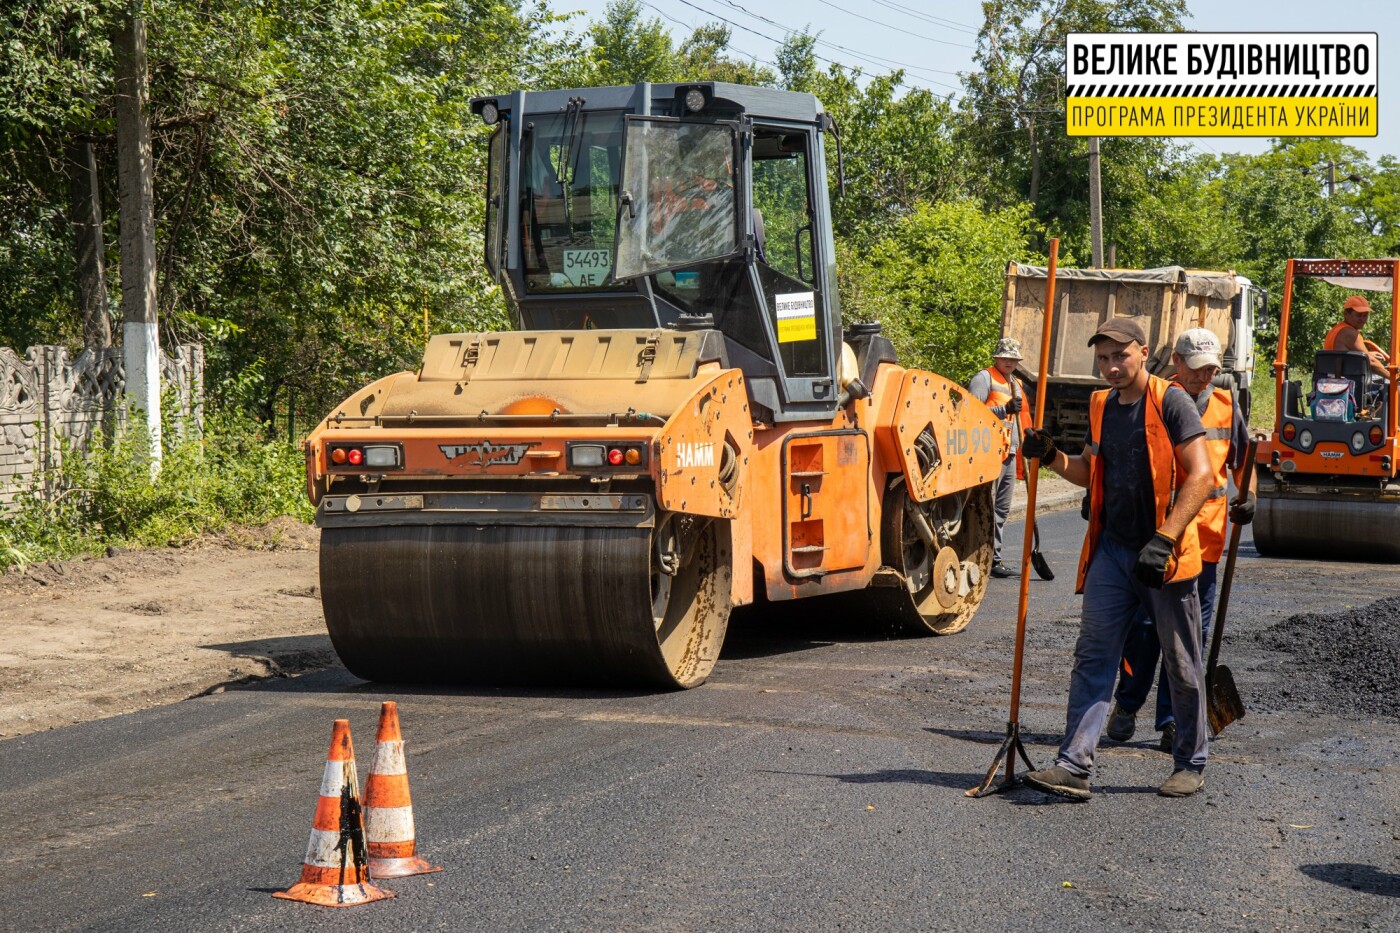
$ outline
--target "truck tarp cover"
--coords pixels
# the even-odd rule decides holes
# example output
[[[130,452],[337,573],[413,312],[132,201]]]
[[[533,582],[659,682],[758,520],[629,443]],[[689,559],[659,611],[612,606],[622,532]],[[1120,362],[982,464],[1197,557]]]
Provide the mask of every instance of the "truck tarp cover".
[[[1233,273],[1189,271],[1178,265],[1144,270],[1057,268],[1057,279],[1075,279],[1089,281],[1175,285],[1185,284],[1188,295],[1199,296],[1228,301],[1235,297],[1239,289]],[[1018,277],[1043,278],[1047,277],[1047,269],[1013,262],[1011,271]]]

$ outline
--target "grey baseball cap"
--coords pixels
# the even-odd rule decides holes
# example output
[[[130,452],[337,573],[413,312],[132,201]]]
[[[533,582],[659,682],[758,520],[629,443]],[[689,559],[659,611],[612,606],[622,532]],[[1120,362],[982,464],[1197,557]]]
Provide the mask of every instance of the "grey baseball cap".
[[[1205,328],[1192,328],[1181,333],[1176,340],[1174,351],[1180,355],[1188,368],[1197,369],[1207,366],[1222,367],[1222,346],[1215,333]]]

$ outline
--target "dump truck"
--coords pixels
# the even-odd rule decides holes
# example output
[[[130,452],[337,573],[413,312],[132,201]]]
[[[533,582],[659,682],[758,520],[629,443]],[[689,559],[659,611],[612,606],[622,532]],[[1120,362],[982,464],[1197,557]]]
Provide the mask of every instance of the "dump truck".
[[[1287,262],[1275,363],[1276,417],[1269,439],[1259,445],[1256,457],[1258,507],[1253,526],[1255,544],[1261,555],[1400,562],[1400,485],[1396,476],[1400,445],[1397,435],[1397,361],[1400,357],[1400,259],[1291,259]],[[1338,317],[1348,292],[1375,291],[1390,295],[1390,325],[1387,357],[1388,380],[1373,372],[1369,353],[1320,349],[1295,361],[1288,355],[1295,283],[1305,278],[1337,286],[1325,295]],[[1369,350],[1381,349],[1368,341]]]
[[[841,328],[825,145],[836,125],[812,95],[717,83],[643,85],[515,93],[477,98],[471,108],[488,126],[484,265],[502,289],[515,330],[434,335],[417,370],[379,378],[336,406],[305,442],[307,487],[321,532],[320,589],[330,638],[349,671],[370,680],[694,687],[712,673],[734,606],[840,595],[846,611],[906,634],[954,633],[967,625],[984,596],[991,560],[992,486],[1010,446],[1003,427],[987,407],[943,375],[903,367],[876,323]]]
[[[1188,328],[1207,327],[1220,338],[1224,352],[1222,370],[1215,383],[1231,390],[1247,419],[1251,401],[1255,330],[1263,324],[1268,294],[1247,278],[1230,272],[1198,271],[1174,266],[1141,270],[1057,268],[1055,293],[1056,305],[1048,370],[1045,427],[1068,451],[1079,451],[1087,431],[1090,394],[1103,386],[1088,339],[1106,319],[1115,316],[1135,318],[1142,326],[1151,344],[1148,365],[1152,374],[1170,376],[1173,371],[1171,352],[1177,335]],[[1026,352],[1017,372],[1039,390],[1038,365],[1048,270],[1012,261],[1007,268],[1001,329],[1002,336],[1019,339]]]

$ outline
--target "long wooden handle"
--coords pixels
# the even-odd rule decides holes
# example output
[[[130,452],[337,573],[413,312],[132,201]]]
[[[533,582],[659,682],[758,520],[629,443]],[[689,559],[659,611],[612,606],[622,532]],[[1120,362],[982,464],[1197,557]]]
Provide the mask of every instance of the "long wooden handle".
[[[1207,692],[1209,691],[1219,654],[1238,548],[1242,533],[1242,525],[1236,522],[1232,522],[1231,532],[1223,578],[1221,582],[1218,608],[1214,620],[1214,627],[1206,671]],[[1252,483],[1255,471],[1254,460],[1258,444],[1258,440],[1251,440],[1247,446],[1245,463],[1244,484],[1239,493],[1240,499],[1247,499]]]

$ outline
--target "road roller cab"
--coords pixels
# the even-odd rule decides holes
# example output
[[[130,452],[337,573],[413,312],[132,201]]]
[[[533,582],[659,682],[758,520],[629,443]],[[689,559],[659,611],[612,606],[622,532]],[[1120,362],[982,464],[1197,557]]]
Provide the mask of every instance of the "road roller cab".
[[[841,329],[824,144],[835,128],[813,96],[708,82],[522,93],[477,99],[472,107],[490,126],[484,259],[517,325],[512,332],[443,334],[430,339],[421,369],[379,379],[339,405],[307,440],[307,482],[322,531],[322,595],[331,638],[349,669],[369,679],[692,685],[704,682],[718,656],[733,605],[858,592],[872,615],[905,632],[954,632],[967,624],[983,596],[991,557],[991,485],[1009,448],[1001,424],[982,403],[942,376],[901,367],[877,324]]]
[[[1291,259],[1287,264],[1278,349],[1274,365],[1277,403],[1274,431],[1258,449],[1259,504],[1254,526],[1256,547],[1266,556],[1301,556],[1400,561],[1400,483],[1395,482],[1400,443],[1397,437],[1396,322],[1399,260]],[[1322,299],[1339,314],[1348,291],[1373,291],[1391,294],[1388,363],[1389,379],[1374,373],[1368,353],[1323,349],[1306,358],[1295,379],[1288,352],[1295,283],[1308,278],[1335,286]]]

